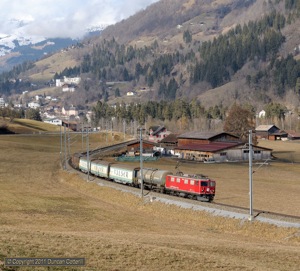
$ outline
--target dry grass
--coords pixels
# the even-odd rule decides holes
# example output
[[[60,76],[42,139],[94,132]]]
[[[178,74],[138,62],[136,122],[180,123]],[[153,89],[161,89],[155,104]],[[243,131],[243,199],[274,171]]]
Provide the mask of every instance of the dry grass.
[[[29,97],[33,97],[37,95],[48,95],[57,96],[62,95],[62,88],[58,87],[46,87],[44,88],[28,92],[26,95]]]
[[[48,57],[43,59],[35,63],[37,65],[36,66],[30,76],[31,80],[36,81],[46,81],[52,79],[56,71],[58,73],[63,71],[66,68],[74,67],[78,64],[73,55],[69,52],[60,52]]]
[[[1,136],[0,141],[1,154],[0,165],[0,243],[0,262],[5,257],[85,257],[87,262],[86,268],[73,270],[283,270],[298,270],[300,239],[298,230],[279,228],[266,224],[243,222],[237,220],[213,217],[208,214],[166,205],[156,202],[149,204],[132,195],[84,181],[78,174],[62,171],[59,164],[59,137],[47,136]],[[216,165],[200,165],[199,172],[218,175],[218,198],[224,197],[222,190],[229,186],[237,186],[237,192],[226,194],[227,198],[242,197],[239,174],[246,170],[246,166],[233,165],[224,175]],[[64,268],[39,268],[34,270],[64,270]],[[286,181],[284,189],[288,190],[293,181]],[[79,140],[73,147],[79,149],[81,144]],[[107,144],[103,142],[94,142],[99,138],[94,138],[93,144]],[[167,161],[165,167],[173,165],[171,161]],[[190,164],[185,170],[194,170]],[[19,270],[33,270],[33,268],[23,268]],[[283,168],[279,167],[276,172],[280,172]],[[269,186],[273,193],[276,189]]]
[[[15,119],[11,122],[7,122],[8,126],[8,129],[13,132],[19,134],[26,134],[30,133],[30,134],[34,133],[47,132],[58,132],[60,131],[60,127],[55,125],[50,124],[39,121],[37,121],[26,119]]]

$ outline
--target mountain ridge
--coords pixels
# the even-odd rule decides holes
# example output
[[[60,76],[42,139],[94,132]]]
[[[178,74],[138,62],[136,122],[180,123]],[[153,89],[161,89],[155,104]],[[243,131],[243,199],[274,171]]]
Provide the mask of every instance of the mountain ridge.
[[[67,38],[50,38],[42,36],[35,36],[26,34],[25,28],[30,23],[25,21],[16,19],[13,19],[8,22],[10,28],[14,28],[13,32],[9,34],[4,33],[0,33],[0,72],[9,70],[14,66],[20,64],[25,61],[36,61],[44,57],[57,51],[68,47],[80,42],[81,39]],[[100,26],[92,26],[87,28],[85,38],[91,37],[100,34],[106,26],[102,25]]]
[[[89,92],[92,96],[100,98],[109,97],[109,101],[114,102],[113,93],[103,85],[99,86],[99,81],[126,81],[126,86],[121,89],[121,93],[148,85],[156,91],[145,94],[144,98],[161,99],[167,96],[158,96],[167,91],[162,89],[163,83],[167,85],[174,79],[178,86],[178,90],[171,98],[184,98],[191,99],[196,98],[206,105],[222,104],[228,107],[232,102],[240,100],[247,103],[255,103],[259,106],[272,101],[288,100],[283,96],[293,88],[284,84],[278,91],[273,81],[274,71],[274,63],[284,64],[284,58],[295,53],[295,49],[300,43],[300,38],[294,33],[299,25],[299,18],[295,11],[286,8],[288,1],[224,0],[215,1],[201,0],[171,1],[161,0],[125,20],[106,28],[100,35],[84,40],[80,47],[70,50],[69,56],[77,60],[76,72],[79,67],[84,77],[94,80]],[[257,46],[268,46],[274,51],[266,51],[264,56],[260,56],[260,49],[248,56],[239,63],[224,64],[211,66],[211,72],[207,73],[208,67],[215,54],[207,57],[202,45],[211,46],[216,42],[226,42],[228,51],[234,45],[234,50],[240,50],[235,45],[229,43],[230,39],[239,39],[245,43],[244,31],[251,28],[261,31],[264,24],[270,24],[265,31],[251,34],[250,38],[255,38],[247,46],[257,40]],[[212,84],[214,78],[208,78],[212,73],[215,77],[222,73],[223,78],[219,78],[216,84]],[[170,66],[165,69],[162,75],[160,69],[165,65],[164,61],[171,61]],[[215,68],[224,65],[222,72],[213,74]],[[233,52],[232,56],[243,52],[251,49],[242,48],[243,50]],[[141,67],[138,77],[135,71],[138,63]],[[137,54],[144,53],[146,57],[138,59]],[[82,85],[80,90],[85,93],[86,85]],[[210,98],[218,91],[223,94]],[[151,76],[155,78],[155,82],[151,85]],[[290,23],[282,24],[283,18]],[[299,59],[299,55],[293,55],[295,60]],[[295,92],[294,98],[289,100],[295,101],[297,96]],[[51,70],[51,62],[46,65]],[[90,85],[92,81],[87,82],[82,84]],[[218,58],[223,56],[215,53]],[[213,50],[220,51],[221,47]],[[195,71],[198,65],[199,71]],[[61,71],[51,71],[60,73]],[[98,93],[101,88],[102,93]]]

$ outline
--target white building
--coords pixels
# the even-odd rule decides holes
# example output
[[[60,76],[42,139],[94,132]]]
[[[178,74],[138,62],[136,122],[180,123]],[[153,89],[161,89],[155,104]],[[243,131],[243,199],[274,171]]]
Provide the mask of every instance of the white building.
[[[75,90],[75,86],[74,85],[64,84],[62,87],[62,91],[65,92],[74,92]]]
[[[5,103],[4,98],[0,98],[0,108],[4,108],[5,107]]]
[[[72,105],[73,106],[68,107],[70,106],[63,106],[62,110],[62,114],[65,116],[71,117],[69,116],[76,116],[74,117],[78,116],[78,110]]]
[[[261,110],[258,114],[258,117],[261,118],[265,118],[266,114],[266,111],[265,110]]]
[[[28,102],[28,107],[31,108],[36,109],[40,107],[40,104],[36,102],[30,102],[29,104]]]
[[[41,95],[36,95],[35,98],[36,101],[38,101],[44,97]]]
[[[53,119],[48,119],[44,120],[45,123],[54,124],[52,125],[62,126],[62,120],[61,120],[57,118],[51,118]]]
[[[81,79],[80,77],[75,77],[71,78],[65,77],[62,79],[56,79],[56,87],[61,87],[65,84],[69,84],[78,85],[80,83]]]
[[[128,91],[130,92],[127,92],[127,96],[135,96],[136,94],[136,93],[132,91]]]

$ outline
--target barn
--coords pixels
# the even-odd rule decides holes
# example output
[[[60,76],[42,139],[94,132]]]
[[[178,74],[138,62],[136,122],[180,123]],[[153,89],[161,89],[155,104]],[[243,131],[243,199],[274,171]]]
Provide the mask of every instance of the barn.
[[[178,136],[178,145],[175,149],[175,152],[179,154],[179,157],[183,159],[207,162],[214,162],[237,161],[244,161],[248,160],[249,154],[249,149],[248,144],[241,142],[237,136],[227,133],[223,132],[219,133],[203,132],[190,132]],[[253,152],[254,150],[253,159],[256,160],[263,160],[270,159],[272,150],[270,149],[264,148],[257,146],[253,146]]]
[[[139,155],[140,149],[140,140],[136,140],[127,145],[127,152],[131,155]],[[144,139],[142,144],[143,148],[143,153],[153,153],[153,147],[158,145],[153,142],[145,140]]]
[[[255,129],[256,135],[256,136],[258,139],[277,140],[287,139],[288,135],[289,134],[284,131],[279,129],[277,126],[273,125],[260,125]]]

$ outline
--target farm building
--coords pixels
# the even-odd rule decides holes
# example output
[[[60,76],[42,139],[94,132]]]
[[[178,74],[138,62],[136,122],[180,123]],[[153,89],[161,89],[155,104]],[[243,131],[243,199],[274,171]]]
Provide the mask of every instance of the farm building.
[[[180,146],[188,144],[196,144],[194,145],[203,144],[207,144],[213,142],[240,142],[239,137],[228,133],[223,132],[219,133],[212,132],[208,132],[192,131],[194,132],[190,132],[180,135],[177,137],[178,141],[178,146]]]
[[[175,149],[175,153],[178,153],[180,158],[189,160],[204,161],[214,161],[218,162],[231,161],[243,161],[248,160],[249,152],[248,145],[240,141],[238,137],[229,133],[191,132],[178,136],[178,145]],[[253,152],[254,150],[253,159],[258,160],[270,159],[272,150],[256,146],[253,146]]]
[[[291,140],[300,140],[300,133],[293,130],[289,130],[291,131],[287,131],[288,135],[288,139]]]
[[[140,149],[140,140],[136,140],[127,145],[127,152],[131,155],[139,155]],[[142,147],[143,145],[143,152],[152,153],[153,151],[153,147],[157,145],[153,142],[147,141],[148,140],[143,140]]]
[[[287,139],[288,134],[284,131],[279,129],[277,126],[273,125],[260,125],[255,129],[256,133],[256,137],[259,139],[278,140]]]
[[[62,121],[62,126],[64,126],[74,131],[77,131],[78,129],[78,123],[76,122],[66,121]]]
[[[176,138],[180,135],[178,134],[172,134],[174,133],[170,134],[161,140],[160,143],[162,146],[169,147],[176,147],[178,143],[178,139]]]

